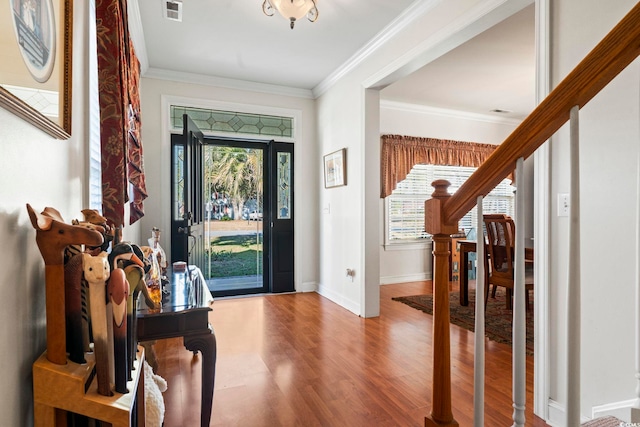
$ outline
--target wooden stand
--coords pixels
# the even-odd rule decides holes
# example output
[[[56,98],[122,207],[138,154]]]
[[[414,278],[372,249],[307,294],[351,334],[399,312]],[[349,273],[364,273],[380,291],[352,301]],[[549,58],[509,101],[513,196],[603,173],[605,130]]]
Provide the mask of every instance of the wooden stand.
[[[66,427],[66,413],[70,412],[79,414],[109,423],[115,427],[145,426],[144,397],[144,351],[143,347],[138,347],[137,358],[134,364],[135,368],[132,372],[132,380],[127,383],[128,394],[123,394],[114,392],[113,396],[104,396],[97,393],[97,381],[95,377],[95,365],[93,354],[89,353],[85,355],[87,363],[81,365],[69,361],[64,365],[59,365],[49,362],[45,351],[33,365],[34,411],[34,427]],[[137,402],[137,420],[132,419],[132,412]]]

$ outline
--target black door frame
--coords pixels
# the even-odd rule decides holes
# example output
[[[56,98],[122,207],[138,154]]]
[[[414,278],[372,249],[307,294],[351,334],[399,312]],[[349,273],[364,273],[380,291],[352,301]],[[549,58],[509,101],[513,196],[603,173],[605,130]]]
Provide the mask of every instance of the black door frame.
[[[183,134],[171,134],[171,199],[172,203],[171,210],[171,262],[183,261],[189,264],[202,265],[204,252],[203,220],[204,216],[204,206],[202,200],[202,177],[203,173],[202,152],[204,136],[195,123],[185,114],[183,118]],[[183,177],[183,197],[184,211],[181,219],[176,217],[175,204],[178,196],[175,192],[176,172],[176,149],[179,145],[183,147],[182,173]]]
[[[200,185],[197,186],[200,196],[190,195],[200,200],[200,221],[204,221],[204,190],[202,181],[203,167],[202,154],[204,145],[213,145],[260,149],[263,151],[263,286],[259,288],[238,289],[213,292],[214,296],[228,296],[261,293],[272,293],[291,292],[295,291],[294,274],[294,220],[295,216],[294,207],[294,158],[293,143],[277,142],[273,140],[265,140],[212,136],[204,135],[201,146],[193,153],[201,157],[197,163],[201,166],[197,169],[200,176]],[[277,185],[278,179],[276,175],[278,156],[279,152],[290,153],[291,157],[290,172],[291,191],[290,196],[290,214],[288,219],[279,219],[277,213]],[[173,164],[176,146],[184,144],[182,135],[171,134],[171,157],[172,161],[171,194],[172,205],[175,201],[174,186],[175,181]],[[176,260],[173,249],[174,232],[172,229],[172,261]],[[172,225],[174,221],[174,206],[172,206]],[[188,232],[189,220],[185,218],[185,224]],[[200,262],[203,267],[205,262]]]

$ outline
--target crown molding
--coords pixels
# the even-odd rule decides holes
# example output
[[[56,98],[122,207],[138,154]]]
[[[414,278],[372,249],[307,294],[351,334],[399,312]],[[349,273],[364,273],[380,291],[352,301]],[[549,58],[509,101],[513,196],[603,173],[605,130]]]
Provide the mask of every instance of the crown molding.
[[[512,118],[498,117],[488,114],[475,113],[458,110],[448,109],[429,106],[385,100],[380,100],[380,108],[384,109],[400,111],[410,113],[425,114],[443,117],[468,120],[515,126],[520,124],[522,120]]]
[[[430,11],[443,0],[416,0],[395,19],[375,36],[362,48],[353,55],[345,62],[316,86],[312,90],[315,99],[326,92],[338,81],[348,73],[354,69],[382,46],[413,22]]]
[[[130,35],[134,45],[136,55],[140,64],[140,69],[141,75],[145,74],[149,67],[148,57],[139,8],[138,0],[129,0],[127,7],[128,22]]]
[[[180,72],[150,67],[141,77],[193,84],[254,92],[308,99],[314,99],[311,90],[255,82],[191,73]]]
[[[451,50],[455,48],[532,3],[535,0],[484,0],[408,51],[364,81],[363,86],[369,88],[375,87],[382,88],[408,75]]]

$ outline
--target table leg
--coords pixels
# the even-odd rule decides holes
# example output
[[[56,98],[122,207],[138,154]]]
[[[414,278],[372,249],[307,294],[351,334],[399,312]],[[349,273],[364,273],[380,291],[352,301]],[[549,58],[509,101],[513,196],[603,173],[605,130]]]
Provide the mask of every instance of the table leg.
[[[468,284],[469,280],[468,273],[468,254],[469,252],[465,250],[461,250],[461,265],[459,266],[460,288],[460,305],[465,306],[469,305],[468,296]]]
[[[184,344],[186,349],[195,352],[200,351],[202,354],[202,371],[201,420],[201,427],[209,427],[212,409],[213,394],[215,377],[215,368],[217,353],[216,339],[212,330],[210,333],[199,335],[184,336]]]

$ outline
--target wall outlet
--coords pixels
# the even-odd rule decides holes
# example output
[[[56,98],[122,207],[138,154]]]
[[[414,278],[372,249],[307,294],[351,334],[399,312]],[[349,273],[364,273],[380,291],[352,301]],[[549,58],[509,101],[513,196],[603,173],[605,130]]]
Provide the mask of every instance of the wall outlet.
[[[348,278],[349,276],[352,282],[353,282],[355,274],[355,270],[348,268],[346,270],[346,275]]]
[[[568,193],[559,193],[558,196],[558,208],[557,206],[558,214],[556,214],[560,217],[564,217],[569,216],[570,204],[570,198]]]

